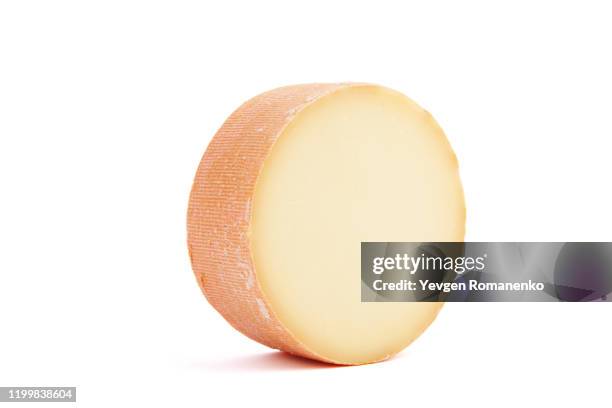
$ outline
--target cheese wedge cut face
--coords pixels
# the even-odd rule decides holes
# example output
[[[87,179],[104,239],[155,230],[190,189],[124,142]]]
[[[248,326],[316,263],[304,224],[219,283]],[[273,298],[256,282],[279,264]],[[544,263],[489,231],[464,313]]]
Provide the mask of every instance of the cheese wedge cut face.
[[[419,336],[436,317],[443,303],[371,303],[361,302],[360,257],[361,241],[462,241],[464,236],[465,207],[456,158],[445,136],[430,114],[403,95],[379,86],[360,84],[314,84],[281,88],[261,95],[246,103],[231,116],[214,138],[201,163],[191,195],[189,214],[189,245],[193,268],[207,298],[234,327],[261,343],[298,355],[336,364],[361,364],[385,360],[401,350]]]

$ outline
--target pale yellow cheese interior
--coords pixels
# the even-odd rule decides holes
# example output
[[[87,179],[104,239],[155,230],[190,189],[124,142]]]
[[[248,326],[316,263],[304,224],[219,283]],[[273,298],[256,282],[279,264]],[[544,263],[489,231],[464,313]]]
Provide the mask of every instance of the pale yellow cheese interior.
[[[257,279],[269,305],[284,326],[306,347],[319,355],[337,362],[351,364],[378,361],[398,352],[417,337],[435,317],[442,303],[361,303],[360,242],[365,241],[462,241],[464,236],[465,208],[456,159],[444,134],[429,114],[403,95],[382,87],[362,86],[342,89],[315,102],[297,114],[278,139],[263,167],[257,182],[253,203],[250,238]]]

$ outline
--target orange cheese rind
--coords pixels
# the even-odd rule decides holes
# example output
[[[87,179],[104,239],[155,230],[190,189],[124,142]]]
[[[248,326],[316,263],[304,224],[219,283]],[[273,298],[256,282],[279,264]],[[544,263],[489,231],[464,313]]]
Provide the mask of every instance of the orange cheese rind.
[[[300,356],[332,363],[336,363],[307,349],[282,325],[258,284],[250,248],[249,233],[251,214],[251,201],[260,171],[266,158],[283,129],[300,110],[320,98],[341,88],[358,84],[310,84],[283,87],[260,94],[240,106],[225,122],[209,144],[198,169],[190,195],[188,215],[188,244],[192,267],[202,291],[212,306],[235,328],[250,338],[262,344]]]

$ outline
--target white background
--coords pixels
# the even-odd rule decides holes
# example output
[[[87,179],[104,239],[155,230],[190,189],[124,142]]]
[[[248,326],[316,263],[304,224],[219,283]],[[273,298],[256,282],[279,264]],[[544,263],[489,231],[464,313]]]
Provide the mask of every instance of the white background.
[[[468,205],[468,240],[547,241],[612,240],[611,194],[612,80],[612,14],[605,1],[546,2],[438,1],[411,2],[267,1],[7,1],[0,2],[0,386],[37,385],[78,386],[78,406],[354,406],[604,406],[610,403],[612,304],[449,304],[427,332],[394,360],[376,365],[334,368],[288,357],[251,341],[233,330],[205,301],[190,270],[186,248],[186,206],[193,175],[207,143],[228,114],[244,100],[272,87],[303,82],[362,81],[378,83],[400,90],[431,111],[444,128],[459,157]]]

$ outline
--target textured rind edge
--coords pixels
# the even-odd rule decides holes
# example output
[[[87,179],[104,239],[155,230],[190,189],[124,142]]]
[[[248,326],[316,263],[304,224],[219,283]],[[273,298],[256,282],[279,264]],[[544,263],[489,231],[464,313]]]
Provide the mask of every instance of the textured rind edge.
[[[336,364],[341,364],[310,351],[284,327],[274,313],[258,283],[250,248],[249,231],[251,216],[251,201],[261,169],[279,135],[298,112],[321,97],[355,84],[308,84],[283,87],[266,92],[249,100],[232,113],[212,139],[199,165],[190,195],[187,224],[189,253],[193,271],[204,294],[213,307],[235,328],[250,338],[262,344],[300,356]]]
[[[200,287],[210,304],[236,329],[248,337],[264,345],[299,356],[339,365],[369,364],[388,359],[406,346],[378,360],[353,363],[335,361],[311,351],[302,343],[280,322],[258,283],[250,247],[250,223],[252,212],[252,199],[258,178],[264,163],[279,136],[297,113],[320,98],[345,88],[360,86],[377,86],[363,83],[340,83],[336,84],[307,84],[282,87],[261,94],[246,102],[230,115],[212,139],[198,167],[190,195],[187,221],[188,249],[193,271]],[[443,304],[441,304],[431,321],[435,319]]]

